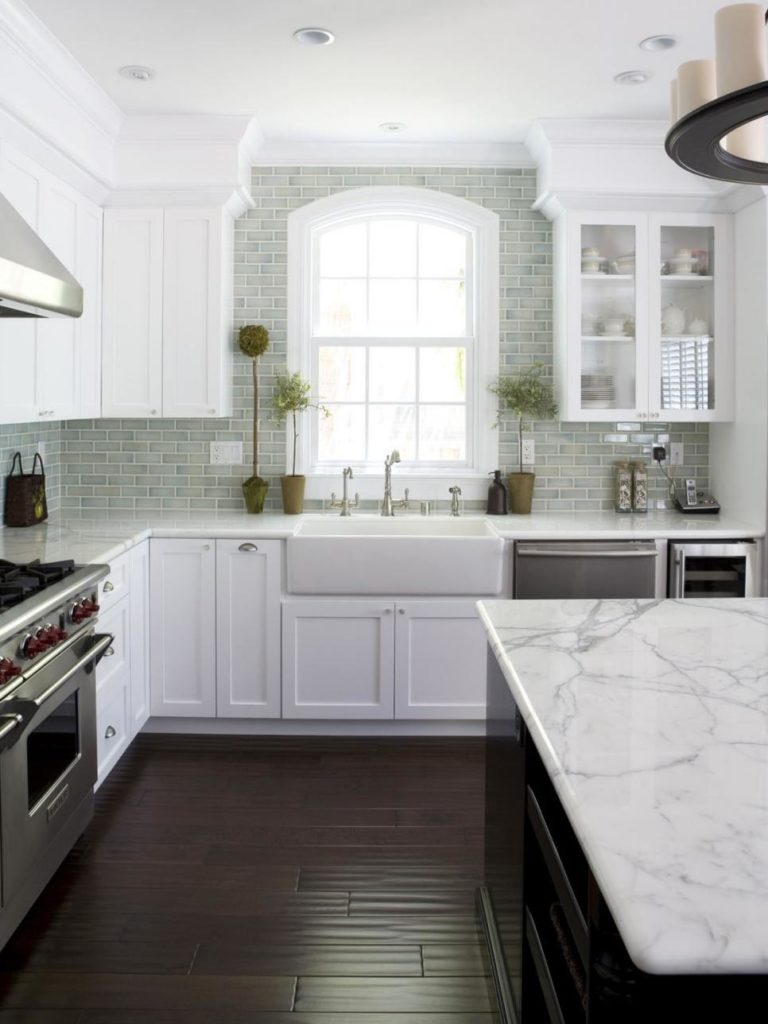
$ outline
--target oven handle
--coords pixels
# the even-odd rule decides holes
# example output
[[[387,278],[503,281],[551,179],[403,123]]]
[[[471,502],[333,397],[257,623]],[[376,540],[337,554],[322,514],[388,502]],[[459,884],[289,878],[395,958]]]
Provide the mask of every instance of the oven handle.
[[[46,690],[35,698],[33,702],[39,708],[59,690],[74,675],[83,669],[87,671],[89,664],[93,668],[103,656],[110,645],[114,640],[114,636],[110,634],[94,634],[94,644],[86,654],[81,658]]]
[[[0,728],[0,743],[14,731],[23,723],[24,719],[21,714],[1,715],[0,720],[6,722]]]

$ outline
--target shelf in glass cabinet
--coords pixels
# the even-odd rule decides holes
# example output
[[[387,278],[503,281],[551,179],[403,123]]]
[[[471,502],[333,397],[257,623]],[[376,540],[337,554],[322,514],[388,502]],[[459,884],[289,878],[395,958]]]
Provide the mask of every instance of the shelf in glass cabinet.
[[[635,335],[604,335],[582,335],[580,339],[584,342],[635,342]]]
[[[602,282],[625,283],[634,282],[636,275],[622,274],[594,273],[582,273],[581,276],[582,281],[589,282]]]
[[[713,282],[715,278],[711,275],[704,275],[690,274],[692,275],[661,274],[660,279],[663,284],[685,285],[702,287]]]

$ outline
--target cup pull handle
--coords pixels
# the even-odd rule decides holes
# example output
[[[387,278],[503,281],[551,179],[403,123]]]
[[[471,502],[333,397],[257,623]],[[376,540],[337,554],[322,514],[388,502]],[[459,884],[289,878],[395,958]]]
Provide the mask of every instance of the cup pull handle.
[[[116,734],[116,730],[113,726],[109,725],[105,731],[105,739],[109,739],[113,738]]]
[[[239,551],[247,553],[259,551],[258,550],[257,546],[249,542],[245,542],[239,546]]]

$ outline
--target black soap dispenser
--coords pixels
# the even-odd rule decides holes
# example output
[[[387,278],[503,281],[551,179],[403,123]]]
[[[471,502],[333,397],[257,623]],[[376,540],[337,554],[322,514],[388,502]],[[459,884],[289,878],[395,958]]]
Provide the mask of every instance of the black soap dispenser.
[[[493,480],[488,490],[487,509],[487,514],[492,515],[507,515],[507,490],[501,479],[501,471],[498,469],[492,472]]]

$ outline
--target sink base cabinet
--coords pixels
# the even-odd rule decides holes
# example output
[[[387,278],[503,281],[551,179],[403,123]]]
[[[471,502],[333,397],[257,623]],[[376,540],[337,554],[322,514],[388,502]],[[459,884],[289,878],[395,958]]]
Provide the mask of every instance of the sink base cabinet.
[[[280,653],[279,640],[281,549],[280,541],[210,541],[194,539],[155,539],[151,540],[150,595],[152,609],[150,631],[151,707],[153,716],[205,718],[226,717],[280,717]]]
[[[485,641],[473,600],[411,600],[399,602],[359,599],[317,599],[288,599],[283,602],[283,717],[295,719],[483,719],[485,711]]]

